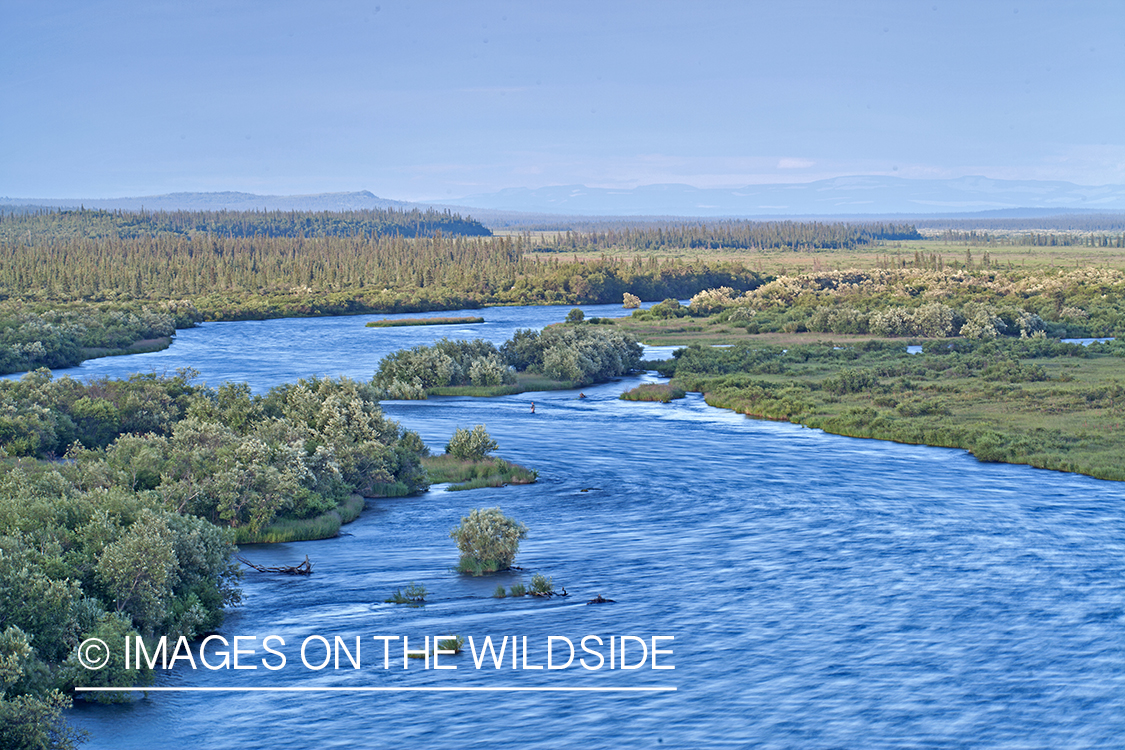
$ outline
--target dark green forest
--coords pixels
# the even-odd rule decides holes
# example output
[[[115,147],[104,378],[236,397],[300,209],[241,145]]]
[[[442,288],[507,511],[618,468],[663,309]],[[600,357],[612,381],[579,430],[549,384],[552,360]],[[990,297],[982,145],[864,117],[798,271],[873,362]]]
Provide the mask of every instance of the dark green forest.
[[[703,223],[636,226],[611,226],[581,232],[567,231],[532,243],[531,249],[542,252],[632,251],[637,252],[664,250],[671,248],[722,250],[783,249],[792,250],[825,249],[849,249],[873,244],[879,241],[918,240],[922,238],[913,225],[902,223],[875,222],[868,223],[720,220]]]
[[[126,239],[171,236],[189,238],[198,235],[232,238],[265,237],[369,237],[392,236],[411,237],[432,236],[439,233],[466,236],[490,236],[492,232],[478,222],[447,211],[419,210],[370,209],[334,212],[294,211],[134,211],[84,209],[71,210],[40,209],[20,212],[0,210],[0,239],[26,238],[30,241],[81,239]]]
[[[626,290],[647,299],[689,296],[707,287],[725,285],[747,290],[761,282],[758,275],[739,263],[605,258],[587,263],[560,257],[541,260],[526,256],[522,238],[470,237],[444,235],[413,239],[398,236],[360,237],[235,237],[166,235],[144,238],[17,239],[0,241],[0,302],[20,301],[38,306],[77,303],[191,301],[208,320],[257,319],[290,315],[345,314],[365,312],[405,312],[475,307],[487,304],[585,303],[619,301]]]

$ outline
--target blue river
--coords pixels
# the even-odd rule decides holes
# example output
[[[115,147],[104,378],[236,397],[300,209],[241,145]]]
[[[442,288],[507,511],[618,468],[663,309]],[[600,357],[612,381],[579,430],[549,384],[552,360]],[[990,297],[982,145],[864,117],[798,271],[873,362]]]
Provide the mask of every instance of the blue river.
[[[179,666],[158,673],[157,687],[224,689],[151,692],[124,706],[79,704],[68,716],[91,734],[89,748],[584,748],[1100,748],[1125,745],[1125,485],[1074,475],[978,461],[962,451],[838,437],[786,423],[753,420],[707,406],[697,393],[667,405],[623,402],[616,397],[652,373],[573,392],[531,393],[494,399],[446,398],[383,404],[387,412],[439,450],[456,428],[484,424],[500,445],[500,455],[539,470],[538,484],[377,500],[335,540],[245,547],[244,556],[261,565],[295,564],[309,556],[315,574],[303,578],[247,572],[243,605],[231,611],[220,633],[230,643],[240,635],[241,669]],[[364,329],[368,316],[206,324],[185,332],[164,352],[94,360],[57,375],[92,378],[193,367],[207,384],[247,380],[255,390],[313,375],[368,379],[388,352],[445,337],[505,340],[516,329],[560,321],[570,307],[513,307],[464,312],[486,317],[481,325]],[[494,506],[530,527],[512,573],[475,579],[452,572],[458,552],[449,532],[471,508]],[[477,669],[472,652],[440,657],[441,670],[414,658],[403,669],[402,638],[420,649],[425,637],[455,634],[509,646],[499,669],[489,658]],[[528,581],[533,573],[548,574],[566,599],[493,599],[495,586]],[[431,592],[422,608],[382,603],[393,590],[420,582]],[[568,638],[577,654],[566,669],[545,669],[550,636],[554,667],[566,661]],[[319,669],[336,637],[349,649]],[[619,306],[586,306],[587,315],[622,315]],[[262,649],[268,634],[287,664]],[[616,603],[587,605],[599,593]],[[521,653],[513,668],[511,639]],[[222,661],[215,641],[210,662]]]

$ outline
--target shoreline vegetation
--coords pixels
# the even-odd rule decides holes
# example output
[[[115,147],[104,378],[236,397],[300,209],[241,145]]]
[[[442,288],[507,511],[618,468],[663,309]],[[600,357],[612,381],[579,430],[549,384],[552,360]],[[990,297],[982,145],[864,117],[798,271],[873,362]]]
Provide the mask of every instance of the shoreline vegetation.
[[[438,317],[391,319],[366,322],[365,327],[372,328],[406,326],[445,325],[472,324],[485,323],[485,318],[477,316],[464,316],[460,317]]]
[[[1007,342],[976,347],[941,349],[924,345],[924,354],[907,354],[897,345],[889,352],[885,342],[872,341],[867,344],[838,350],[819,344],[750,355],[758,362],[735,372],[693,347],[683,355],[688,366],[680,370],[676,361],[653,363],[664,374],[673,375],[669,387],[702,394],[707,404],[757,418],[787,421],[839,435],[967,450],[982,462],[1002,462],[1083,474],[1102,480],[1125,481],[1125,444],[1121,438],[1125,424],[1125,387],[1120,376],[1125,349],[1121,344],[1084,346],[1047,341],[1041,346],[1026,347]],[[754,350],[740,345],[724,357],[745,356]],[[695,359],[711,360],[699,366]]]
[[[908,340],[923,351],[908,354],[905,341],[869,340],[861,342],[791,344],[786,347],[741,343],[725,349],[696,344],[677,351],[671,360],[644,363],[672,380],[662,386],[670,390],[702,393],[707,404],[757,418],[787,421],[839,435],[963,449],[982,461],[1024,464],[1039,468],[1085,474],[1100,479],[1125,482],[1125,386],[1122,375],[1125,341],[1071,345],[1043,337],[984,341],[956,339]],[[646,401],[626,393],[622,399]]]

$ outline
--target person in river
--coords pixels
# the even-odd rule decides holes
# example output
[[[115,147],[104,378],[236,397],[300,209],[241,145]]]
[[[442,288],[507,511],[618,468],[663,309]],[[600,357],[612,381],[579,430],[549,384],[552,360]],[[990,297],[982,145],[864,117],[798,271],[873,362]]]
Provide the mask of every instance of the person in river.
[[[531,405],[531,413],[534,414],[535,412],[535,404],[532,400]]]
[[[582,392],[581,391],[578,398],[581,399],[585,399],[586,397],[586,395]]]

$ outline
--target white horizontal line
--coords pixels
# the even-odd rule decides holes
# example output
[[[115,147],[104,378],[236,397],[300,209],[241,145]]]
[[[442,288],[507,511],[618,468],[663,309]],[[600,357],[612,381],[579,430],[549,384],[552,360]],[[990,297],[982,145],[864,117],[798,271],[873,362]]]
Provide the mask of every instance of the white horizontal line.
[[[281,686],[237,687],[100,687],[74,687],[76,692],[665,692],[676,691],[677,687],[669,686],[639,687],[546,687],[524,686],[474,687],[470,686],[428,687],[377,687],[359,686],[355,687],[329,686],[324,687],[306,686],[285,687]]]

